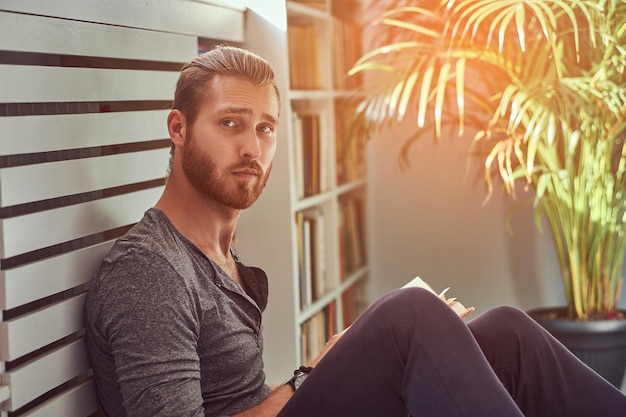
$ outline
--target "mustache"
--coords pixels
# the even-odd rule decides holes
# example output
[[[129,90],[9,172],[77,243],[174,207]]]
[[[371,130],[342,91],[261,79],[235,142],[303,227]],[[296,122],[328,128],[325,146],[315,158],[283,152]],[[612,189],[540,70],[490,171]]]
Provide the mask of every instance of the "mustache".
[[[232,166],[230,170],[232,171],[245,170],[254,170],[258,175],[263,176],[264,172],[260,164],[256,161],[246,161],[248,162],[243,162],[234,166]]]

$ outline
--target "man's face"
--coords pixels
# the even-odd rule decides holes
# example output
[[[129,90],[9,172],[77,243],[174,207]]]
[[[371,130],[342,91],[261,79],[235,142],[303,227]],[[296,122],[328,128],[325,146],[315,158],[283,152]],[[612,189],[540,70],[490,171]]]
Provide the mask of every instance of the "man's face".
[[[181,154],[183,171],[194,188],[205,197],[229,208],[244,209],[250,206],[260,195],[270,174],[272,161],[276,147],[276,133],[279,111],[277,97],[272,86],[258,86],[240,78],[227,76],[216,76],[209,83],[209,97],[202,106],[194,125],[188,128],[186,141]]]

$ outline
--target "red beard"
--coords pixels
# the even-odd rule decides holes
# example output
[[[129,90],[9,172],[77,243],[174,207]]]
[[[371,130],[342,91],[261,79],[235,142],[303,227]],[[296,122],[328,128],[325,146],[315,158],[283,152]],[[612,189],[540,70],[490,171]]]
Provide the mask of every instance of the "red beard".
[[[232,209],[245,209],[251,206],[257,199],[265,187],[271,171],[271,164],[264,175],[262,168],[258,162],[253,160],[244,161],[228,168],[220,175],[217,171],[216,163],[210,156],[202,153],[193,137],[189,137],[186,146],[182,148],[182,169],[190,183],[205,197]],[[242,169],[253,170],[258,174],[253,180],[238,180],[232,173]]]

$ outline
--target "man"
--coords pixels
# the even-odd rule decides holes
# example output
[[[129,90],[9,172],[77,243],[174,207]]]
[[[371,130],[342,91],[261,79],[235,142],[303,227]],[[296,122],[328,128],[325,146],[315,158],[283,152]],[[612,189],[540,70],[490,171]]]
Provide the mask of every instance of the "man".
[[[271,391],[263,378],[261,316],[267,302],[267,278],[262,270],[243,265],[231,243],[240,212],[256,200],[268,179],[276,146],[280,99],[273,72],[266,61],[252,53],[235,47],[218,47],[200,56],[182,69],[167,124],[172,143],[170,172],[162,197],[143,219],[115,244],[92,283],[86,306],[87,348],[93,365],[98,398],[104,416],[253,416],[258,417],[343,416],[577,416],[600,415],[604,417],[626,415],[626,397],[576,359],[526,315],[512,308],[497,308],[465,324],[447,306],[425,290],[413,288],[391,292],[376,302],[345,333],[333,336],[318,358],[296,372],[290,382]]]

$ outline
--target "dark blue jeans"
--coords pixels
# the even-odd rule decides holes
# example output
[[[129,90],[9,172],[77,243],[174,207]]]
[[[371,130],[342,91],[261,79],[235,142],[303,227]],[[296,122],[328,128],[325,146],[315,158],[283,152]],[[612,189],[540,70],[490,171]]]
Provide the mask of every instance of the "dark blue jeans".
[[[587,367],[524,313],[511,307],[497,307],[466,323],[459,319],[445,304],[423,289],[407,288],[389,293],[372,305],[351,327],[313,371],[280,413],[278,417],[404,417],[408,416],[475,417],[555,416],[566,417],[626,417],[626,396]]]

